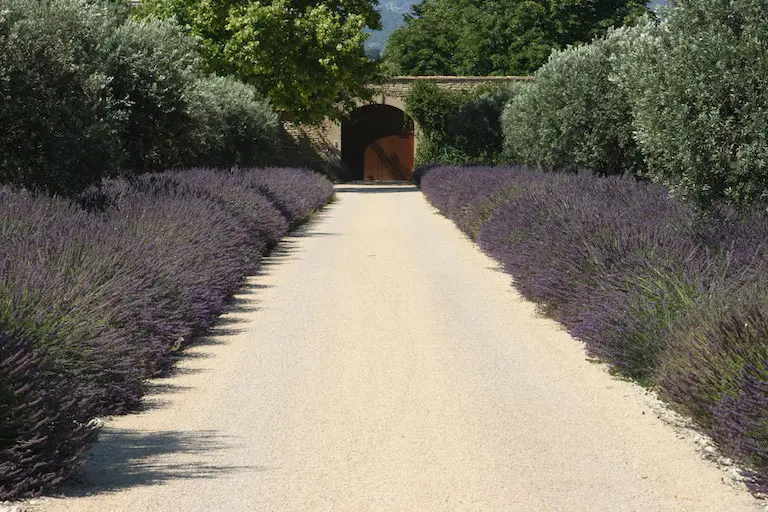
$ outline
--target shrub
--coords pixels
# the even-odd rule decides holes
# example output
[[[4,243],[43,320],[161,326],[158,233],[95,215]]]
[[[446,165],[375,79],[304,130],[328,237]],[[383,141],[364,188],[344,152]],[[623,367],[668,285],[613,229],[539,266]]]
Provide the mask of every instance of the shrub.
[[[0,231],[9,235],[0,240],[0,254],[5,259],[0,281],[0,322],[13,331],[32,338],[36,349],[48,351],[55,369],[72,378],[87,375],[86,381],[99,396],[96,407],[107,401],[115,401],[117,409],[134,404],[141,391],[141,384],[128,368],[114,368],[105,374],[101,366],[117,354],[117,359],[126,359],[131,352],[130,347],[120,347],[104,324],[101,299],[98,293],[88,292],[90,286],[101,292],[101,284],[115,276],[115,270],[110,270],[111,256],[100,251],[99,234],[104,231],[98,219],[76,209],[66,202],[27,195],[5,193],[0,208]],[[73,364],[79,357],[80,363]]]
[[[503,147],[503,133],[501,125],[501,115],[506,104],[527,86],[520,83],[513,83],[493,89],[488,89],[477,91],[477,96],[463,105],[459,109],[450,119],[446,142],[449,146],[457,148],[466,158],[467,162],[490,164],[498,163]]]
[[[106,75],[110,77],[109,87],[115,102],[114,108],[123,120],[120,125],[119,136],[125,155],[124,166],[134,172],[158,171],[182,163],[182,157],[189,148],[188,131],[215,120],[194,118],[190,115],[188,90],[201,73],[195,41],[181,33],[180,29],[171,23],[154,20],[139,22],[129,19],[113,30],[92,58],[100,61]]]
[[[455,162],[440,153],[451,149],[444,146],[444,141],[447,137],[447,129],[451,117],[462,105],[466,101],[465,97],[441,88],[436,84],[428,81],[416,81],[405,100],[406,113],[417,123],[422,136],[419,141],[416,157],[417,165],[432,162],[447,164],[460,162]]]
[[[108,3],[95,3],[88,0],[8,0],[0,14],[0,114],[0,122],[6,129],[0,141],[0,183],[11,183],[72,196],[106,176],[162,170],[179,165],[252,165],[272,160],[277,138],[277,117],[271,106],[256,93],[254,88],[228,78],[202,77],[196,42],[183,34],[174,23],[155,20],[140,22],[128,19],[124,8]]]
[[[333,195],[333,186],[326,178],[319,174],[306,169],[294,169],[290,173],[281,168],[247,169],[246,179],[249,186],[264,194],[284,216],[291,226],[295,225],[306,220],[311,213],[329,202]]]
[[[48,3],[35,0],[6,0],[0,12],[0,124],[3,128],[3,135],[0,139],[0,182],[43,188],[55,193],[68,193],[80,190],[102,176],[119,170],[121,159],[119,131],[122,118],[111,95],[110,80],[93,55],[121,20],[113,6],[81,0],[56,0]]]
[[[508,199],[497,208],[491,221],[484,225],[478,236],[478,242],[483,249],[502,261],[507,271],[514,275],[517,287],[524,296],[537,302],[543,312],[566,325],[572,333],[586,342],[590,353],[609,361],[623,373],[637,379],[648,380],[653,376],[661,348],[658,336],[679,313],[692,305],[703,291],[702,275],[690,275],[698,263],[697,244],[684,230],[686,210],[668,199],[664,189],[626,179],[597,179],[589,174],[541,177],[519,185],[506,194]]]
[[[763,283],[754,283],[739,290],[718,291],[715,295],[685,316],[665,339],[666,348],[658,379],[660,392],[684,412],[692,416],[720,445],[726,454],[743,460],[762,472],[762,489],[768,488],[765,483],[768,476],[768,351],[768,324],[765,306],[767,295]]]
[[[211,199],[223,205],[231,215],[238,217],[246,226],[253,235],[253,245],[259,247],[260,252],[265,252],[274,246],[289,230],[289,222],[261,189],[252,186],[248,171],[228,172],[218,172],[207,169],[191,169],[164,173],[186,186],[208,195]],[[214,172],[215,179],[211,179]]]
[[[768,274],[768,256],[764,242],[768,232],[768,218],[763,214],[738,214],[720,211],[721,217],[706,228],[705,238],[715,239],[715,246],[725,250],[722,258],[728,263],[721,271],[721,279],[704,300],[680,319],[662,340],[665,348],[657,379],[658,386],[662,394],[686,413],[691,415],[720,445],[727,455],[744,460],[759,471],[757,479],[761,491],[768,489],[768,414],[765,406],[768,400],[768,313],[765,306],[768,293],[765,284]]]
[[[444,90],[433,82],[419,81],[414,86],[406,99],[406,111],[418,124],[423,136],[420,140],[416,157],[417,162],[421,165],[428,163],[459,164],[475,163],[480,164],[492,164],[498,161],[502,150],[503,137],[500,122],[500,116],[505,104],[518,92],[522,85],[515,83],[497,87],[479,88],[473,92]]]
[[[622,51],[636,40],[652,30],[649,24],[636,27],[611,30],[605,38],[595,40],[592,44],[572,47],[551,54],[547,63],[534,74],[534,82],[512,99],[502,115],[505,157],[506,161],[517,161],[542,170],[571,171],[587,168],[599,174],[641,174],[644,168],[643,158],[633,138],[632,115],[625,93],[611,80],[613,61],[622,58]]]
[[[231,78],[213,76],[197,79],[189,89],[190,113],[194,127],[189,146],[189,151],[184,159],[188,165],[220,167],[237,165],[242,166],[252,166],[267,163],[273,160],[278,138],[278,118],[268,101],[259,95],[254,87],[241,83]]]
[[[57,370],[78,379],[94,398],[94,414],[122,412],[135,407],[143,392],[142,380],[167,369],[172,361],[168,349],[205,328],[223,309],[226,298],[246,272],[254,269],[246,228],[221,207],[203,198],[171,188],[158,193],[135,191],[110,214],[93,214],[55,204],[50,205],[47,215],[55,215],[63,220],[29,237],[10,239],[2,249],[9,259],[4,280],[0,284],[2,303],[0,317],[7,325],[33,337],[36,347],[48,351]],[[2,222],[28,222],[12,211]]]
[[[295,224],[328,201],[333,189],[327,180],[306,170],[259,169],[247,172],[225,173],[204,170],[147,175],[127,180],[110,180],[80,198],[95,212],[81,210],[64,201],[3,190],[0,214],[0,253],[7,258],[0,283],[0,321],[31,336],[37,347],[46,349],[57,367],[91,386],[98,412],[121,412],[135,406],[143,391],[142,379],[167,371],[173,359],[169,349],[181,346],[204,329],[224,310],[226,302],[246,274],[256,271],[262,253],[286,232],[289,222]]]
[[[427,173],[433,169],[442,167],[442,165],[438,163],[419,164],[414,170],[412,176],[412,181],[417,187],[421,187],[421,182],[424,177]]]
[[[532,175],[526,168],[520,167],[500,171],[494,168],[478,166],[454,166],[450,167],[435,167],[421,179],[421,188],[431,203],[443,213],[454,221],[465,234],[475,239],[482,225],[490,219],[500,198],[504,197],[508,190],[516,180],[523,180]]]
[[[37,495],[45,490],[57,485],[69,476],[80,460],[82,454],[94,439],[97,431],[87,424],[88,419],[84,412],[89,410],[87,399],[81,395],[77,386],[51,371],[51,366],[43,354],[33,349],[31,340],[27,337],[16,335],[2,328],[0,333],[0,448],[0,501]]]
[[[649,175],[653,180],[666,185],[678,197],[691,200],[708,209],[720,199],[739,206],[768,200],[768,136],[765,127],[768,122],[768,61],[764,58],[768,47],[768,4],[753,0],[680,0],[665,15],[666,19],[657,32],[644,34],[620,62],[618,68],[619,83],[629,99],[632,108],[637,141],[646,158]]]

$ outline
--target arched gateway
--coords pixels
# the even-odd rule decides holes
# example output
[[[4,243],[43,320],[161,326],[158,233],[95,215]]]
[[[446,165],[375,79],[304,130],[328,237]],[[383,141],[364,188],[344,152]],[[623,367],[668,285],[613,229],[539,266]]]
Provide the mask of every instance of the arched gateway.
[[[368,104],[362,104],[350,114],[348,118],[340,123],[328,121],[319,126],[302,126],[286,121],[283,125],[287,143],[287,151],[294,151],[297,165],[322,166],[341,161],[353,180],[377,181],[404,180],[411,179],[414,163],[414,154],[419,142],[419,130],[404,112],[404,100],[415,83],[422,81],[430,81],[445,89],[465,91],[487,84],[529,80],[531,77],[483,77],[432,76],[428,77],[396,77],[384,83],[372,86],[375,95]]]
[[[384,104],[370,104],[355,109],[341,125],[341,160],[353,174],[353,179],[371,181],[381,181],[406,180],[410,179],[414,165],[415,136],[413,123],[403,111],[396,107]]]

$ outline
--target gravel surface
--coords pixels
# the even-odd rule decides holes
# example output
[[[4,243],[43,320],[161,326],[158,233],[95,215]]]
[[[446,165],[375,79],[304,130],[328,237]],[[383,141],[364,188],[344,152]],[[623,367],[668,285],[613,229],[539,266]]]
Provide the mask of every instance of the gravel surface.
[[[698,445],[661,419],[637,386],[611,377],[602,366],[587,361],[582,346],[551,321],[535,317],[534,307],[515,294],[509,279],[411,186],[338,186],[339,201],[319,214],[306,230],[284,240],[259,276],[254,277],[208,341],[188,350],[176,377],[159,381],[144,413],[108,420],[101,439],[77,481],[61,497],[29,501],[25,508],[35,511],[558,511],[758,511],[763,507],[721,469],[701,456]]]

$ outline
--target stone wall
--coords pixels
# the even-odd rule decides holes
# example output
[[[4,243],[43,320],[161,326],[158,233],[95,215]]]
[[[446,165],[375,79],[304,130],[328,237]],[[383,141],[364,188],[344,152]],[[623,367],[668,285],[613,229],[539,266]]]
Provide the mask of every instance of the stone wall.
[[[287,165],[308,167],[324,171],[332,177],[344,178],[345,172],[341,165],[341,123],[328,121],[318,126],[307,126],[285,121],[282,126],[281,145],[281,159]],[[371,103],[386,104],[404,110],[404,100],[415,83],[419,81],[428,81],[437,83],[441,88],[468,91],[481,85],[492,84],[500,84],[517,81],[526,81],[532,78],[515,76],[499,77],[423,76],[403,76],[391,79],[385,83],[372,86],[374,93]],[[415,142],[418,146],[418,128]]]
[[[435,83],[442,88],[452,90],[467,91],[479,86],[489,84],[500,84],[517,81],[526,81],[531,79],[531,77],[510,76],[495,76],[485,77],[463,76],[403,76],[394,78],[381,85],[373,86],[377,97],[382,96],[403,99],[408,95],[414,83],[421,81],[427,81]]]
[[[318,126],[303,125],[289,121],[283,121],[281,129],[281,152],[287,165],[317,168],[324,166],[331,162],[340,161],[341,154],[340,141],[340,136],[334,136],[335,123],[327,122]]]

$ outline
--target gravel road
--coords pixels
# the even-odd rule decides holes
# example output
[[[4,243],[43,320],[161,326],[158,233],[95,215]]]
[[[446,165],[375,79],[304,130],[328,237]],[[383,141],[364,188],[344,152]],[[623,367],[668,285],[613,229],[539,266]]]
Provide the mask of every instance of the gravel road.
[[[103,436],[77,482],[60,498],[35,499],[26,506],[33,511],[565,511],[756,511],[762,508],[747,492],[727,483],[724,471],[702,459],[693,442],[659,419],[636,386],[610,377],[602,366],[587,361],[581,345],[550,321],[536,317],[533,306],[518,297],[503,274],[410,186],[342,186],[337,189],[339,201],[316,216],[307,228],[284,241],[259,276],[254,277],[209,340],[187,351],[177,376],[158,382],[144,413],[108,420]]]

